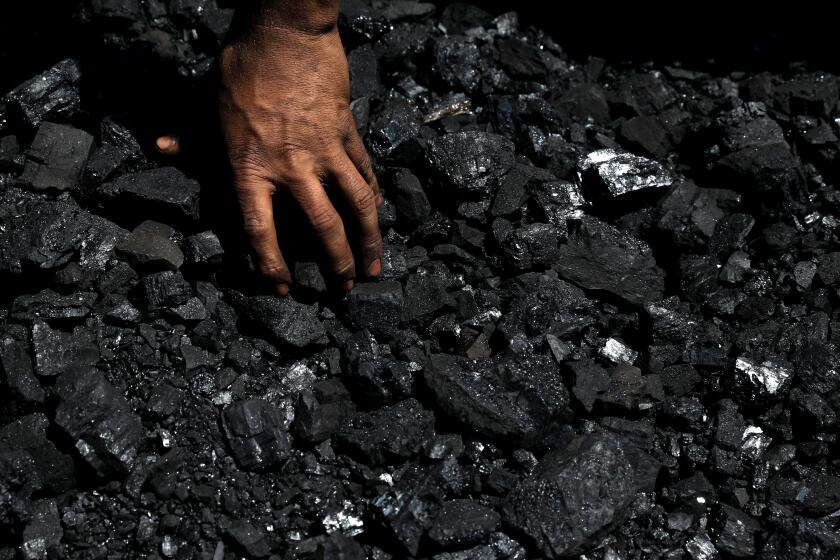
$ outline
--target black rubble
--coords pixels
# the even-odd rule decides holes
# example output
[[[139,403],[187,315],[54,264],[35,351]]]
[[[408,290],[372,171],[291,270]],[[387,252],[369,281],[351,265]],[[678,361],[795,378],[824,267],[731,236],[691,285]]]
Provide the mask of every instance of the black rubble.
[[[339,27],[349,55],[351,108],[381,186],[382,279],[358,279],[349,295],[335,294],[313,247],[279,238],[293,278],[290,296],[275,297],[254,271],[222,156],[209,149],[174,160],[161,158],[150,142],[162,117],[187,116],[210,94],[215,58],[233,16],[233,3],[217,0],[94,1],[66,7],[66,24],[79,43],[50,45],[51,55],[0,94],[0,558],[190,558],[516,560],[528,558],[833,560],[840,557],[840,376],[840,196],[840,80],[807,61],[770,71],[732,70],[719,61],[622,61],[589,56],[586,46],[527,25],[525,17],[464,3],[370,0],[343,1]],[[570,21],[599,42],[610,29],[592,19]],[[205,112],[191,125],[210,145],[219,138]],[[142,83],[165,93],[166,115]],[[35,43],[13,54],[24,68]]]

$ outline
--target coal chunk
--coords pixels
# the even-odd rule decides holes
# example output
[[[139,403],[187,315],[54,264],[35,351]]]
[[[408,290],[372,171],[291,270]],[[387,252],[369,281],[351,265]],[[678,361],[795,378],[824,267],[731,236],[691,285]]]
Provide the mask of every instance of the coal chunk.
[[[630,512],[630,506],[639,492],[652,492],[655,486],[659,465],[654,459],[620,437],[606,434],[577,435],[564,449],[551,452],[543,458],[532,474],[518,485],[507,499],[503,511],[503,517],[508,524],[524,535],[548,558],[559,558],[581,554],[599,543],[601,538],[613,528],[625,521]]]
[[[241,314],[249,320],[258,331],[266,335],[276,342],[298,348],[303,348],[319,341],[326,333],[323,323],[317,318],[318,310],[317,304],[310,306],[300,303],[289,297],[260,296],[246,297],[240,295],[234,297],[234,302],[239,309]]]
[[[45,72],[19,85],[4,97],[9,114],[20,121],[27,128],[34,131],[43,121],[49,119],[67,121],[78,111],[80,103],[80,92],[81,70],[79,62],[71,57],[61,61]]]
[[[130,216],[142,215],[166,221],[185,222],[189,223],[199,220],[199,202],[200,184],[195,180],[189,178],[175,167],[162,167],[120,176],[113,182],[104,184],[100,189],[100,194],[106,206],[115,213],[124,214],[127,209],[131,209]]]
[[[498,186],[502,177],[514,164],[514,144],[503,136],[477,131],[465,131],[445,135],[435,139],[430,143],[429,156],[432,167],[446,187],[452,188],[463,195],[475,194],[482,195],[491,194]]]
[[[56,386],[59,402],[55,415],[55,424],[72,440],[77,451],[88,465],[102,476],[128,473],[137,460],[139,449],[145,438],[145,432],[138,416],[132,413],[126,400],[105,378],[103,374],[93,368],[74,368],[60,376]]]
[[[776,143],[746,148],[725,156],[718,161],[717,166],[723,176],[735,181],[744,188],[758,196],[764,208],[770,212],[806,202],[808,194],[802,162],[791,152],[790,147],[785,144]]]
[[[357,284],[347,297],[348,305],[348,311],[352,324],[359,329],[366,329],[378,336],[387,337],[393,336],[399,327],[401,314],[404,301],[401,283],[394,281],[385,281],[381,282]]]
[[[565,231],[550,224],[534,223],[511,231],[504,237],[501,243],[501,248],[506,264],[515,270],[524,271],[544,267],[549,267],[556,262],[560,254],[560,242],[565,236]]]
[[[70,190],[76,187],[94,146],[94,138],[87,132],[68,126],[43,121],[26,155],[26,163],[23,172],[18,181],[21,186],[37,191],[54,191],[61,192]]]
[[[594,202],[597,202],[651,189],[659,189],[671,186],[675,179],[673,175],[657,162],[625,152],[607,149],[591,152],[578,163],[578,179],[587,197]]]
[[[359,412],[347,417],[335,437],[337,446],[371,464],[384,464],[403,461],[419,453],[427,440],[433,435],[434,415],[414,399],[410,399],[372,412]]]
[[[789,365],[776,359],[770,359],[760,362],[754,360],[747,356],[741,356],[736,359],[734,370],[734,382],[738,395],[745,403],[756,402],[768,402],[782,398],[790,387],[792,381],[793,373]]]
[[[382,107],[372,115],[368,134],[366,138],[371,151],[375,156],[383,158],[391,155],[404,144],[409,144],[419,133],[422,122],[422,114],[415,104],[398,94],[392,94],[384,102]]]
[[[389,183],[398,215],[409,223],[419,223],[424,221],[431,211],[431,206],[424,189],[418,178],[408,170],[403,168],[394,168],[388,173]]]
[[[46,322],[36,321],[32,328],[32,344],[35,361],[35,370],[38,375],[44,377],[52,377],[60,374],[71,367],[95,365],[99,360],[99,351],[92,333],[83,327],[76,327],[72,333],[52,329]]]
[[[526,444],[538,438],[542,432],[554,423],[562,423],[569,418],[569,395],[561,379],[559,369],[553,358],[536,354],[519,363],[514,359],[504,359],[498,362],[487,360],[473,361],[449,355],[434,354],[424,373],[425,384],[435,396],[437,405],[443,412],[469,429],[502,442],[518,441]]]
[[[304,391],[300,395],[292,429],[295,436],[306,441],[318,443],[327,439],[339,430],[346,417],[356,411],[348,391],[341,382],[336,379],[329,379],[316,383],[311,391]]]
[[[482,68],[481,53],[477,44],[466,37],[452,36],[435,42],[434,57],[438,72],[443,81],[449,86],[463,91],[470,92],[476,89],[481,78]]]
[[[43,413],[33,413],[21,417],[0,429],[0,450],[16,451],[26,451],[34,461],[34,470],[46,491],[57,494],[64,492],[73,487],[76,482],[74,459],[57,448],[53,441],[48,437],[49,419]]]
[[[49,289],[47,289],[32,295],[22,295],[14,299],[11,311],[12,317],[18,321],[28,323],[38,320],[54,322],[59,321],[70,321],[83,319],[89,315],[96,299],[96,294],[89,292],[78,292],[68,295],[59,294]]]
[[[186,303],[192,295],[192,288],[180,272],[164,271],[146,275],[142,279],[141,285],[143,296],[147,310],[156,311],[166,308],[176,307]]]
[[[199,266],[214,266],[222,263],[224,255],[224,250],[218,236],[212,231],[205,231],[188,236],[184,242],[184,253],[186,258],[191,264]]]
[[[249,470],[274,466],[280,464],[288,457],[290,450],[290,440],[283,411],[266,401],[258,399],[237,402],[229,406],[224,413],[225,426],[232,453],[241,468]]]
[[[432,523],[428,531],[428,537],[442,548],[465,548],[480,543],[494,531],[498,528],[501,518],[495,511],[473,500],[462,499],[449,501],[444,504]]]
[[[45,558],[57,557],[61,555],[61,542],[63,531],[56,501],[51,499],[43,499],[32,502],[32,512],[31,519],[23,531],[21,549],[24,560],[35,560]]]
[[[44,403],[45,393],[34,374],[32,359],[25,344],[10,338],[5,338],[0,343],[0,368],[6,388],[14,399],[21,403]]]
[[[7,227],[0,229],[0,271],[19,274],[29,267],[44,270],[55,270],[74,260],[84,270],[102,272],[112,255],[115,245],[128,233],[106,219],[83,210],[72,199],[48,200],[15,188],[7,188],[0,192],[0,218]]]
[[[716,547],[720,551],[737,558],[746,558],[753,557],[756,552],[756,535],[760,528],[758,522],[748,515],[736,508],[723,504],[719,504],[712,518],[710,532]]]
[[[116,246],[116,251],[119,256],[128,260],[136,270],[143,271],[170,270],[175,271],[179,269],[184,261],[184,256],[181,250],[175,242],[171,240],[173,230],[164,224],[147,220],[141,224],[127,237]]]
[[[631,236],[610,225],[593,218],[585,217],[570,234],[568,242],[560,247],[558,259],[553,267],[561,277],[587,290],[609,293],[631,304],[642,305],[650,301],[661,299],[664,289],[665,272],[657,265],[650,248],[646,243]]]

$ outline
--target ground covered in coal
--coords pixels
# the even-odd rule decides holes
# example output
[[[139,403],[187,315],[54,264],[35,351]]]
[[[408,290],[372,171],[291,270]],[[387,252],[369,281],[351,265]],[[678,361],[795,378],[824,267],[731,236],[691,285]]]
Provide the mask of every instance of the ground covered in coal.
[[[108,70],[84,58],[64,60],[4,95],[0,115],[0,558],[433,558],[438,560],[551,558],[711,560],[715,558],[824,559],[840,557],[840,464],[838,460],[840,249],[838,78],[800,65],[782,74],[703,73],[679,66],[613,65],[597,58],[572,61],[549,35],[519,24],[515,13],[492,16],[473,6],[357,0],[345,3],[340,24],[349,50],[354,114],[375,159],[387,201],[380,213],[386,251],[382,281],[359,284],[343,301],[331,296],[316,264],[298,259],[292,297],[262,295],[238,279],[249,275],[238,238],[225,235],[205,202],[225,181],[154,159],[127,123],[143,111],[141,104],[102,115]],[[104,50],[140,52],[169,61],[186,81],[204,79],[232,12],[209,0],[91,1],[76,14]]]

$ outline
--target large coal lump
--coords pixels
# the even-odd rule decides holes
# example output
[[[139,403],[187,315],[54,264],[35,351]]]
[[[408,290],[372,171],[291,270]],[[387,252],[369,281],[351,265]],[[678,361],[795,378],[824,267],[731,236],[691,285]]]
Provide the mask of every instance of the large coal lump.
[[[549,453],[539,464],[531,475],[517,486],[507,499],[503,512],[505,521],[532,541],[542,554],[550,558],[561,558],[581,554],[596,544],[612,529],[626,520],[632,503],[640,492],[650,492],[654,490],[659,468],[655,460],[618,436],[600,434],[578,435],[566,448]]]

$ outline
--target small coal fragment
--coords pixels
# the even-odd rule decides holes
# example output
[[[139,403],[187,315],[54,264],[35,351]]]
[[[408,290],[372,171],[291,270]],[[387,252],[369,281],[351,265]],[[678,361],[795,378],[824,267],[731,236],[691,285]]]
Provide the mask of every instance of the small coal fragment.
[[[391,94],[385,101],[383,106],[371,116],[367,138],[368,145],[375,156],[382,158],[390,156],[404,144],[409,144],[418,134],[423,120],[421,112],[412,102],[397,94]]]
[[[241,550],[245,552],[249,557],[256,558],[263,558],[268,557],[271,553],[271,549],[267,540],[267,536],[264,531],[245,520],[236,520],[227,530],[227,534]]]
[[[344,350],[347,360],[346,374],[348,384],[368,402],[379,403],[391,403],[408,398],[414,387],[413,367],[392,357],[389,345],[379,345],[369,331],[360,331],[347,337]]]
[[[288,457],[290,450],[290,441],[283,411],[264,400],[254,399],[238,402],[229,406],[224,413],[225,427],[232,452],[238,464],[244,469],[250,470],[274,466],[281,463]]]
[[[497,529],[500,523],[500,515],[493,510],[473,500],[462,499],[449,501],[444,504],[432,523],[428,531],[429,538],[442,548],[451,548],[462,549],[480,543],[491,533]]]
[[[32,328],[32,344],[35,362],[35,371],[39,376],[53,377],[73,367],[95,365],[99,360],[99,351],[92,333],[83,327],[78,327],[71,333],[55,330],[42,321],[36,321]]]
[[[524,271],[542,267],[550,267],[559,259],[560,251],[560,242],[565,236],[565,231],[550,224],[535,223],[512,231],[503,237],[501,247],[505,261],[512,269]]]
[[[353,289],[347,297],[348,313],[352,324],[358,329],[367,329],[375,335],[387,338],[395,335],[399,327],[404,299],[401,283],[394,281],[377,282],[356,284]]]
[[[580,218],[583,214],[583,208],[585,204],[584,198],[577,185],[567,182],[559,182],[551,181],[542,184],[534,190],[533,195],[537,209],[542,218],[548,222],[560,228],[566,229],[568,220]]]
[[[125,398],[95,368],[74,368],[61,375],[55,388],[60,400],[55,415],[55,423],[73,442],[78,453],[98,474],[105,476],[116,473],[127,474],[137,459],[139,449],[146,435],[139,418],[132,413]]]
[[[371,412],[358,412],[347,417],[335,437],[337,447],[374,464],[386,464],[394,462],[401,462],[421,452],[424,443],[433,435],[434,415],[423,408],[419,402],[411,399]]]
[[[26,155],[26,163],[23,172],[18,180],[19,184],[35,191],[54,191],[61,192],[70,190],[76,187],[94,146],[94,138],[86,132],[67,126],[43,121]]]
[[[587,290],[606,292],[632,304],[641,305],[661,298],[664,290],[665,272],[658,267],[647,244],[605,223],[585,216],[570,234],[567,244],[561,246],[554,268],[561,277]]]
[[[741,558],[753,557],[756,552],[756,534],[760,528],[759,523],[743,512],[725,504],[719,504],[716,512],[712,519],[710,532],[714,543],[718,550],[734,557]]]
[[[757,399],[765,402],[782,398],[789,387],[793,373],[788,365],[777,361],[767,360],[761,363],[755,361],[746,356],[742,356],[736,359],[734,371],[735,376],[734,380],[736,389],[743,395],[742,397],[745,402],[753,402]]]
[[[96,299],[96,294],[89,292],[80,292],[70,295],[62,295],[47,289],[32,295],[23,295],[16,298],[12,305],[11,314],[14,319],[20,322],[29,323],[39,320],[54,322],[59,321],[70,321],[83,319],[89,315]]]
[[[463,195],[476,194],[490,194],[497,188],[503,175],[511,168],[514,162],[514,146],[511,141],[501,136],[477,131],[465,131],[442,136],[430,142],[429,157],[433,168],[445,186],[452,188]]]
[[[0,450],[15,451],[25,450],[34,460],[34,470],[46,491],[56,494],[62,493],[73,487],[76,483],[75,467],[73,458],[58,449],[48,436],[48,430],[50,422],[46,415],[39,413],[33,413],[19,418],[7,425],[0,428]]]
[[[393,168],[388,175],[390,187],[393,191],[394,202],[399,216],[410,223],[422,223],[431,212],[431,206],[422,185],[417,177],[408,170],[403,168]]]
[[[346,417],[355,412],[355,407],[350,398],[350,394],[341,382],[336,379],[328,379],[315,384],[312,391],[305,391],[301,393],[295,415],[295,419],[292,428],[295,437],[314,443],[322,442],[339,430]]]
[[[822,284],[826,286],[832,286],[840,283],[840,252],[833,252],[822,256],[819,263],[816,274]]]
[[[125,214],[130,208],[129,217],[140,215],[156,219],[190,223],[199,220],[199,197],[200,187],[198,182],[185,176],[182,172],[173,167],[162,167],[120,176],[114,182],[103,184],[99,191],[107,208],[116,214]]]
[[[449,86],[461,91],[470,92],[476,89],[481,78],[482,69],[481,54],[479,47],[475,42],[465,37],[451,36],[435,42],[434,58],[438,73],[443,81]]]
[[[184,241],[184,253],[188,262],[194,265],[201,266],[213,266],[221,264],[224,254],[224,250],[218,237],[213,231],[204,231],[187,237]]]
[[[80,103],[80,92],[81,70],[78,60],[68,58],[61,61],[45,72],[19,85],[4,97],[9,115],[18,120],[27,128],[34,131],[46,119],[67,121],[78,111]]]
[[[21,550],[24,560],[36,560],[61,556],[61,542],[63,531],[56,501],[51,499],[42,499],[32,503],[32,510],[31,519],[23,530]]]
[[[625,521],[630,513],[630,507],[638,492],[653,492],[659,469],[658,462],[618,436],[603,434],[589,434],[575,437],[564,449],[551,452],[543,458],[532,474],[518,485],[507,499],[503,511],[505,521],[525,536],[548,558],[559,558],[581,554],[598,544],[605,533]]]
[[[180,272],[164,271],[146,275],[142,279],[142,289],[147,311],[154,311],[166,308],[179,306],[187,302],[192,295],[192,288]]]
[[[6,388],[9,392],[11,397],[21,403],[43,403],[45,399],[45,393],[34,374],[31,357],[25,344],[10,338],[5,338],[0,343],[0,371]]]
[[[280,343],[299,348],[303,348],[319,341],[326,333],[323,323],[318,318],[318,305],[307,306],[296,301],[291,297],[258,296],[246,297],[239,295],[235,295],[233,300],[242,315],[248,319],[258,331],[268,336],[273,340]]]
[[[658,189],[671,186],[675,180],[672,174],[656,162],[625,152],[608,149],[591,152],[578,163],[578,180],[585,194],[589,200],[596,202],[650,189]]]
[[[178,270],[184,262],[184,256],[181,250],[175,242],[171,240],[173,230],[169,226],[151,221],[145,221],[133,230],[131,234],[119,243],[116,248],[117,254],[131,263],[134,268],[140,271]]]

